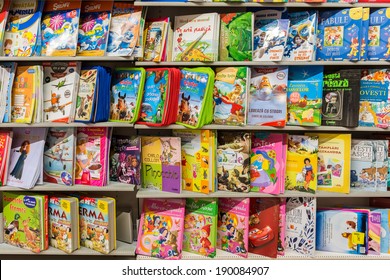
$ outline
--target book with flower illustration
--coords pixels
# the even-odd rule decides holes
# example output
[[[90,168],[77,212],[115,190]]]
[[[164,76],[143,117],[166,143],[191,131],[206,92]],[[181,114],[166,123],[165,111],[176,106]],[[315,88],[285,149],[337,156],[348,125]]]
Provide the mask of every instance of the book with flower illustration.
[[[142,214],[141,213],[137,242],[136,253],[142,255],[166,259],[180,259],[182,254],[184,225],[185,209],[186,202],[185,199],[153,199],[144,199]]]
[[[4,241],[5,243],[37,253],[48,249],[49,244],[48,231],[48,196],[39,194],[14,192],[3,192],[2,196],[3,212],[3,227]]]
[[[108,180],[107,176],[108,162],[108,156],[110,132],[110,128],[106,127],[78,127],[77,132],[76,150],[75,159],[75,171],[74,180],[75,184],[79,184],[95,186],[105,186]]]
[[[106,51],[110,25],[112,8],[113,6],[113,0],[108,1],[84,0],[81,5],[80,23],[79,25],[77,47],[77,56],[104,56]]]
[[[203,198],[199,199],[195,198],[187,198],[186,200],[184,226],[184,232],[183,251],[185,251],[212,258],[216,257],[216,248],[218,212],[218,206],[217,199],[213,198]]]
[[[249,222],[250,200],[249,198],[219,198],[218,203],[218,223],[217,244],[217,248],[221,249],[227,252],[246,258],[248,257],[248,234]]]
[[[182,174],[181,163],[181,141],[180,137],[141,137],[141,157],[142,165],[141,169],[142,179],[142,187],[146,189],[151,189],[176,193],[181,193]]]
[[[0,54],[3,55],[2,53],[3,51],[3,41],[4,33],[6,26],[8,15],[9,14],[10,0],[1,0],[0,3]]]
[[[286,201],[286,236],[285,238],[286,254],[295,255],[293,254],[312,256],[314,255],[316,247],[316,198],[306,197],[288,197]]]
[[[304,192],[315,193],[317,187],[317,156],[319,149],[319,141],[317,136],[288,135],[288,143],[286,167],[285,189]],[[319,174],[318,178],[320,178]]]

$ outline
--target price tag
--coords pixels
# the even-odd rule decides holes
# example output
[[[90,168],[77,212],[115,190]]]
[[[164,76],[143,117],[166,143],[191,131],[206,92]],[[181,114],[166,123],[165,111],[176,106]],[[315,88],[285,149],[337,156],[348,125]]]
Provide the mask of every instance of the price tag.
[[[365,235],[364,233],[358,232],[353,232],[352,235],[352,243],[355,244],[364,245]]]

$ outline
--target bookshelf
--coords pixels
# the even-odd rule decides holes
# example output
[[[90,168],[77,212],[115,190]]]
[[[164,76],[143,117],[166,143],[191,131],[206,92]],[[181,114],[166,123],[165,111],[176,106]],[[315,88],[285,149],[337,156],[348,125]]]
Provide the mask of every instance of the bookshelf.
[[[32,192],[37,191],[55,191],[68,192],[81,191],[86,192],[84,191],[103,192],[132,192],[136,190],[138,186],[126,184],[114,182],[110,182],[107,186],[100,187],[96,187],[85,185],[79,185],[67,186],[63,185],[46,183],[42,185],[37,185],[31,189],[24,189],[16,187],[8,186],[2,186],[0,189],[2,191],[28,191]]]

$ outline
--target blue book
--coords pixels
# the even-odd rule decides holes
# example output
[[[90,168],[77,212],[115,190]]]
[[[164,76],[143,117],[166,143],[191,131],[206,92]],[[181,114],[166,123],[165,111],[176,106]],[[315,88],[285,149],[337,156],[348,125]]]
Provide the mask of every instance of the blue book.
[[[380,251],[381,253],[388,254],[390,253],[390,228],[389,219],[390,209],[375,209],[375,212],[379,212],[381,215],[381,234]]]
[[[350,175],[351,189],[355,191],[376,191],[376,148],[372,141],[367,141],[363,140],[353,139],[351,143],[351,171]]]
[[[319,13],[318,30],[318,36],[317,41],[318,47],[316,55],[317,60],[333,60],[337,61],[346,60],[360,60],[360,36],[362,27],[363,9],[362,7],[348,9],[324,11]]]
[[[367,55],[368,60],[390,60],[390,8],[382,8],[380,9],[375,9],[370,15],[368,34],[368,38]]]
[[[368,37],[370,18],[370,8],[363,8],[362,27],[360,37],[360,60],[366,60],[368,59],[367,55],[368,53],[367,49],[369,48],[367,47],[368,41]]]

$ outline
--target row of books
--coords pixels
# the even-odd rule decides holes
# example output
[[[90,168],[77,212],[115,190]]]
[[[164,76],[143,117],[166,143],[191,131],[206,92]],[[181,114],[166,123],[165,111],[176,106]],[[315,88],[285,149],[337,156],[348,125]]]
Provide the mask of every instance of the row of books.
[[[185,199],[145,199],[141,216],[136,250],[137,254],[166,259],[180,259],[183,252],[189,252],[211,258],[218,256],[217,248],[247,259],[249,253],[274,258],[285,255],[298,255],[313,256],[316,251],[336,252],[350,254],[372,255],[389,254],[389,198],[382,201],[372,201],[370,208],[317,208],[315,198],[294,197],[285,199],[273,198],[253,198]]]
[[[295,3],[326,3],[324,2],[333,3],[365,3],[369,2],[382,3],[387,3],[390,1],[388,0],[170,0],[166,1],[162,0],[141,0],[138,2],[239,2],[260,3],[288,3],[286,2]]]
[[[3,220],[4,242],[8,244],[32,251],[36,253],[47,250],[49,246],[59,249],[67,253],[71,253],[80,248],[80,245],[97,251],[101,253],[107,254],[116,248],[116,203],[114,198],[106,197],[72,196],[49,196],[44,194],[3,192]]]

